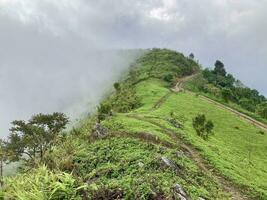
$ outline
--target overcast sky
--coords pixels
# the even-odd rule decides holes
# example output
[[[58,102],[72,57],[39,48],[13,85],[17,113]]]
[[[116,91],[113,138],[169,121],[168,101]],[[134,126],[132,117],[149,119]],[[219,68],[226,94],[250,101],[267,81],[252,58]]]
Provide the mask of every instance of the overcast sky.
[[[99,53],[99,49],[126,48],[140,48],[163,47],[174,49],[187,54],[193,52],[200,63],[207,67],[211,67],[217,58],[225,63],[227,70],[243,81],[247,85],[258,90],[267,96],[267,38],[267,0],[196,0],[192,1],[184,0],[0,0],[0,125],[1,135],[6,135],[10,120],[25,119],[35,113],[67,110],[67,113],[77,113],[86,112],[95,106],[107,88],[126,68],[132,57],[127,59],[113,53]],[[97,54],[94,49],[98,49]]]

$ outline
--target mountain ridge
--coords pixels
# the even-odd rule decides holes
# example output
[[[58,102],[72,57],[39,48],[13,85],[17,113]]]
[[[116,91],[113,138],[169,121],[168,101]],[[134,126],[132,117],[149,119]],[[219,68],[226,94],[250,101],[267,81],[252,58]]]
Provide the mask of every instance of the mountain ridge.
[[[33,173],[20,174],[13,178],[8,178],[2,193],[8,199],[25,199],[28,195],[32,195],[28,199],[41,199],[45,197],[52,199],[232,199],[265,199],[267,195],[265,179],[267,175],[265,168],[266,164],[264,151],[266,139],[266,134],[232,113],[204,100],[203,91],[192,88],[192,82],[197,81],[196,87],[212,83],[199,84],[199,81],[205,81],[204,77],[198,78],[195,74],[202,75],[202,70],[200,66],[192,57],[186,57],[180,53],[165,49],[153,49],[146,52],[130,67],[128,75],[114,85],[114,90],[99,106],[96,115],[85,119],[50,151],[45,154],[44,160],[33,167]],[[192,119],[203,112],[214,124],[213,134],[206,140],[198,136],[192,125]],[[221,92],[225,88],[212,85],[212,89]],[[230,98],[224,103],[233,106],[231,100],[232,96],[226,96]],[[223,85],[225,80],[219,75]],[[257,181],[251,180],[256,177]],[[250,143],[252,137],[254,142]]]

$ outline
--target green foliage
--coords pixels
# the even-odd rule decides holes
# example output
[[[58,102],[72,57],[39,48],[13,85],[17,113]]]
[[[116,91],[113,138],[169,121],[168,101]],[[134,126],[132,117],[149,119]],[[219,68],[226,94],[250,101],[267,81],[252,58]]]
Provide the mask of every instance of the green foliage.
[[[200,114],[198,115],[194,118],[193,119],[193,126],[198,135],[199,136],[203,138],[205,140],[207,140],[210,135],[211,134],[214,127],[214,125],[212,121],[208,120],[207,122],[206,117],[204,114]]]
[[[13,121],[12,123],[11,134],[9,135],[6,147],[8,151],[13,153],[12,161],[16,161],[23,157],[27,156],[31,159],[39,158],[42,159],[44,152],[50,149],[54,143],[59,134],[66,126],[68,122],[68,118],[62,113],[54,113],[52,114],[42,114],[34,115],[28,122],[22,121]]]
[[[193,55],[195,54],[191,53],[189,54],[189,58],[193,60],[195,56]]]
[[[93,199],[101,195],[104,199],[108,198],[107,194],[111,194],[119,192],[123,199],[154,199],[160,195],[164,199],[172,198],[172,188],[177,182],[183,185],[189,194],[195,199],[202,194],[205,197],[213,199],[217,195],[223,198],[224,194],[219,194],[215,183],[202,173],[194,163],[184,155],[177,159],[176,150],[169,149],[146,142],[142,142],[136,139],[134,139],[120,136],[97,141],[89,145],[84,144],[82,148],[75,154],[73,162],[74,166],[80,166],[74,170],[76,176],[80,177],[82,182],[88,183],[87,195]],[[179,173],[162,163],[161,157],[165,157],[171,160],[179,167]],[[206,189],[201,185],[205,185]]]
[[[227,76],[226,75],[226,71],[224,67],[224,65],[221,61],[217,60],[215,63],[214,73],[217,75],[219,75],[223,77]]]
[[[224,75],[223,77],[224,72],[219,72],[214,69],[214,70],[205,69],[202,73],[204,78],[210,83],[215,85],[216,86],[221,88],[222,87],[226,87],[231,88],[233,87],[235,82],[235,78],[230,74]]]
[[[120,83],[116,82],[117,83],[113,83],[115,84],[113,85],[116,91],[119,92],[120,90]]]
[[[141,103],[140,99],[136,94],[135,88],[126,85],[119,90],[111,100],[112,104],[112,108],[113,107],[115,111],[124,113],[137,108],[140,107]]]
[[[169,83],[171,83],[173,81],[174,77],[172,74],[168,74],[166,75],[165,75],[163,79],[165,79],[163,80]]]
[[[238,105],[242,108],[246,110],[251,112],[255,112],[257,105],[258,105],[265,102],[266,98],[264,96],[260,95],[258,91],[244,86],[240,81],[235,79],[232,74],[227,74],[226,69],[225,71],[224,64],[220,61],[216,61],[214,70],[205,69],[202,72],[203,77],[206,79],[209,84],[211,84],[218,89],[221,90],[221,97],[226,103],[230,103],[230,102],[234,103]],[[218,99],[218,95],[214,91],[209,89],[210,86],[206,85],[202,83],[201,85],[200,83],[198,88],[199,90],[212,95]]]
[[[239,103],[241,107],[249,111],[254,112],[255,112],[256,107],[254,103],[251,99],[243,98],[239,100]]]
[[[178,183],[182,185],[190,199],[198,199],[202,197],[206,199],[230,199],[230,195],[223,193],[221,185],[217,183],[218,178],[213,178],[211,174],[206,176],[199,167],[198,159],[194,163],[181,146],[189,143],[199,149],[209,164],[232,181],[250,191],[250,195],[265,199],[266,195],[266,171],[262,169],[266,166],[265,151],[266,139],[259,130],[231,113],[205,101],[200,96],[189,93],[170,93],[169,85],[163,78],[171,74],[175,78],[200,71],[199,66],[193,59],[188,59],[179,53],[168,50],[154,49],[146,52],[131,68],[129,74],[124,80],[114,84],[115,92],[100,105],[96,116],[84,119],[77,127],[44,154],[43,161],[50,170],[35,169],[24,175],[19,175],[13,179],[8,179],[8,183],[4,189],[5,197],[12,199],[20,199],[16,195],[20,194],[23,199],[79,199],[106,199],[110,198],[119,199],[173,199],[173,186]],[[234,99],[243,102],[244,106],[248,104],[245,99],[236,98],[231,76],[223,73],[219,68],[215,72],[206,69],[207,79],[203,78],[205,71],[196,78],[191,86],[214,94],[221,98],[221,88],[230,89]],[[101,124],[110,130],[104,139],[94,139],[90,136],[92,128],[97,120],[101,120]],[[170,167],[162,162],[162,157],[168,158],[177,168]],[[153,106],[169,93],[159,108]],[[14,146],[21,141],[14,134]],[[255,94],[253,102],[258,100],[256,93],[250,91],[249,94]],[[207,140],[214,128],[216,132],[215,135]],[[177,129],[176,124],[182,125],[182,129]],[[248,154],[251,155],[252,160],[248,160]],[[206,120],[206,116],[213,121]],[[192,127],[191,118],[195,127]],[[197,114],[206,113],[202,116]],[[215,129],[213,123],[217,124]],[[251,101],[251,96],[247,99]]]
[[[267,102],[260,104],[257,106],[257,113],[262,117],[266,119],[267,119]]]
[[[231,89],[227,88],[223,88],[221,91],[221,94],[224,101],[227,102],[234,99],[234,97]]]
[[[177,128],[182,128],[183,130],[184,124],[187,120],[184,116],[180,115],[180,116],[176,113],[172,111],[171,113],[170,111],[170,116],[171,118],[169,120],[172,125]]]
[[[97,117],[99,121],[101,121],[105,119],[107,117],[112,115],[112,110],[111,110],[112,108],[110,103],[108,102],[104,102],[100,104],[97,109]]]
[[[5,185],[2,189],[2,194],[4,199],[31,200],[41,200],[45,199],[49,200],[68,199],[73,199],[77,200],[82,199],[79,194],[80,192],[86,186],[79,186],[76,181],[71,174],[59,172],[58,174],[48,170],[45,166],[41,166],[41,167],[37,169],[31,170],[31,173],[27,174],[20,174],[16,176],[11,178],[7,178],[5,181]]]
[[[186,57],[182,54],[177,52],[165,49],[154,49],[148,52],[137,61],[139,67],[141,65],[142,67],[137,68],[138,79],[142,78],[143,77],[158,78],[162,79],[169,74],[174,74],[172,75],[181,76],[190,75],[196,72],[200,69],[199,65],[193,60]]]

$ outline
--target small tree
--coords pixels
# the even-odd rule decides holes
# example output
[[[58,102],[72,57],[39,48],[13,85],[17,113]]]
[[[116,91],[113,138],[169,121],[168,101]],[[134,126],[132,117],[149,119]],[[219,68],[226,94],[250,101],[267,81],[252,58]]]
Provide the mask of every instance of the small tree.
[[[172,74],[168,74],[166,75],[165,75],[163,79],[165,79],[163,80],[169,83],[171,83],[173,81],[174,77]]]
[[[234,97],[232,91],[228,88],[224,88],[221,90],[221,94],[224,101],[227,102],[230,100],[234,100]]]
[[[11,132],[8,138],[7,145],[7,150],[13,153],[12,161],[16,161],[27,155],[29,159],[34,159],[38,157],[42,160],[45,151],[51,149],[51,148],[60,132],[64,129],[69,121],[67,117],[62,113],[54,113],[52,114],[41,114],[35,115],[27,122],[21,120],[13,121],[12,124]]]
[[[99,107],[97,109],[98,112],[97,117],[99,122],[103,120],[108,116],[112,115],[112,113],[111,108],[112,108],[110,104],[108,103],[104,103],[106,102],[102,103],[101,103]]]
[[[113,83],[115,84],[113,85],[116,91],[119,92],[121,88],[120,85],[120,83],[116,82],[117,83]]]
[[[193,60],[194,59],[194,55],[195,54],[191,53],[189,54],[189,58]]]
[[[199,114],[201,115],[197,115],[193,120],[193,126],[195,130],[197,133],[197,135],[201,137],[205,140],[207,140],[209,136],[209,134],[210,136],[214,127],[214,125],[212,121],[208,120],[206,120],[206,116],[203,114]]]
[[[215,74],[223,76],[226,76],[226,71],[224,67],[224,65],[221,61],[217,60],[215,63],[215,67],[214,70]]]

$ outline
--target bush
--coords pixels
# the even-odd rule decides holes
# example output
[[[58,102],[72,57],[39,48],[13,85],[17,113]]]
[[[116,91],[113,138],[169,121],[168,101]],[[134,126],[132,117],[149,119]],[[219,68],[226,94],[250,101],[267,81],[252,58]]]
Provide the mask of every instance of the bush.
[[[112,100],[112,107],[115,111],[124,113],[137,108],[141,105],[141,100],[137,95],[135,89],[135,88],[125,85],[127,86],[121,87],[120,91],[116,93]]]
[[[115,84],[113,85],[116,91],[119,92],[120,90],[120,83],[116,82],[117,83],[113,83]]]
[[[99,121],[101,121],[105,119],[106,117],[111,115],[112,113],[111,108],[112,108],[110,104],[106,102],[102,103],[100,105],[97,109],[98,114],[97,117]]]
[[[209,120],[206,120],[206,116],[203,114],[199,114],[201,115],[197,115],[193,120],[193,126],[198,135],[199,136],[203,138],[205,140],[207,140],[210,134],[211,135],[212,133],[212,129],[213,131],[214,126],[213,122]]]
[[[260,104],[257,106],[257,113],[262,117],[266,119],[267,119],[267,102]]]
[[[165,79],[163,80],[169,83],[171,83],[173,81],[174,77],[172,74],[167,74],[169,75],[165,75],[163,79]]]
[[[79,191],[83,189],[86,186],[79,186],[76,181],[71,174],[65,173],[59,172],[61,173],[55,173],[50,171],[44,166],[39,168],[31,171],[31,173],[24,174],[18,175],[12,178],[7,178],[5,181],[5,185],[3,189],[3,193],[4,199],[22,199],[20,200],[29,199],[45,199],[49,200],[66,199],[77,199],[77,200],[81,199],[79,196]]]
[[[221,91],[221,93],[222,97],[225,102],[232,101],[234,100],[234,97],[232,91],[228,88],[223,88]]]
[[[254,112],[255,112],[256,107],[255,106],[253,101],[249,99],[243,98],[240,100],[239,99],[239,103],[241,107],[249,111]]]

